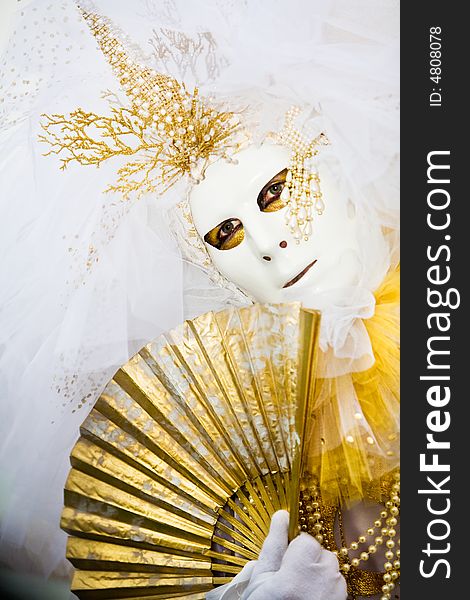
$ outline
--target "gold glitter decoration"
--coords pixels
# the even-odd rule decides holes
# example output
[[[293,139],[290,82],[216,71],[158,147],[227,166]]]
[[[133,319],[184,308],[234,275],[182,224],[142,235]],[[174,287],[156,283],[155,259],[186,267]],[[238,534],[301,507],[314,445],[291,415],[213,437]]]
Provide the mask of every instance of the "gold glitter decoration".
[[[305,423],[313,393],[320,314],[303,309],[297,304],[258,305],[206,314],[184,324],[146,346],[114,375],[81,428],[81,436],[71,454],[72,468],[66,482],[61,526],[69,533],[67,556],[75,568],[71,589],[80,598],[178,598],[203,600],[205,593],[217,585],[227,583],[250,560],[256,559],[268,532],[272,513],[282,508],[291,510],[290,531],[298,531],[299,478]]]
[[[314,163],[314,157],[319,153],[319,147],[330,143],[323,132],[312,139],[310,139],[295,127],[294,121],[301,111],[299,107],[292,107],[286,112],[284,127],[276,136],[277,140],[291,149],[291,154],[285,186],[280,198],[288,205],[286,213],[286,223],[297,243],[303,240],[307,241],[312,234],[313,208],[319,216],[324,212],[324,204],[320,187],[320,179]]]
[[[241,132],[240,122],[235,113],[224,111],[199,97],[197,88],[191,93],[174,78],[160,74],[134,60],[126,49],[119,32],[108,18],[80,9],[84,18],[130,101],[130,107],[117,107],[110,104],[110,115],[100,115],[78,108],[67,116],[59,114],[46,115],[42,127],[44,132],[39,139],[52,147],[45,155],[60,154],[63,170],[72,162],[98,166],[104,161],[117,156],[130,157],[129,162],[119,169],[117,181],[105,190],[121,193],[125,199],[135,192],[138,197],[146,193],[164,192],[186,173],[198,181],[209,159],[221,157],[229,159],[229,152],[236,152],[239,147],[235,134]]]

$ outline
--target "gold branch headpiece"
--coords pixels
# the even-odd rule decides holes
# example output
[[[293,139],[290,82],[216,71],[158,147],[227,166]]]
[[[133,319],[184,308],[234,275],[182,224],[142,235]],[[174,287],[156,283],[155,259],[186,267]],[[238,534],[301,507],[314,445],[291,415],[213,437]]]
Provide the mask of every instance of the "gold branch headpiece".
[[[164,192],[182,176],[188,174],[196,181],[200,180],[204,169],[210,161],[219,158],[231,159],[248,137],[236,113],[228,111],[199,96],[197,86],[191,94],[183,84],[146,66],[127,50],[133,46],[108,18],[85,10],[79,5],[81,13],[130,101],[129,106],[120,106],[110,102],[110,114],[100,115],[78,108],[67,116],[59,114],[45,115],[41,125],[44,133],[38,138],[51,146],[46,155],[56,154],[61,156],[61,169],[65,169],[71,162],[96,166],[113,157],[124,156],[129,160],[118,170],[117,181],[105,190],[121,193],[125,199],[132,194],[140,196],[146,193]],[[287,112],[283,129],[274,136],[276,141],[290,148],[291,156],[285,187],[281,196],[287,206],[286,223],[297,242],[308,240],[312,232],[313,210],[321,215],[324,206],[314,159],[321,145],[329,143],[324,133],[310,139],[295,127],[294,122],[301,111],[297,106]]]
[[[197,87],[192,94],[174,78],[160,74],[136,61],[129,54],[118,32],[108,18],[79,9],[130,100],[130,106],[111,106],[109,115],[98,115],[79,108],[67,115],[45,115],[40,140],[51,146],[46,155],[54,154],[61,155],[62,170],[72,162],[98,166],[107,159],[117,156],[125,156],[130,159],[118,171],[117,181],[105,190],[119,192],[127,199],[134,192],[138,195],[166,190],[186,173],[198,179],[204,166],[211,157],[228,157],[228,152],[236,152],[239,147],[236,134],[241,132],[240,120],[234,112],[222,111],[199,97]]]

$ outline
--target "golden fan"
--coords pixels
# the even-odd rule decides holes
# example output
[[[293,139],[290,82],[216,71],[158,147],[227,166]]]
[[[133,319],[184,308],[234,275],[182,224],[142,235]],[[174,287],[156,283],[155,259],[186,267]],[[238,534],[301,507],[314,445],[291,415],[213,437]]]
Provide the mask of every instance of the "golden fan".
[[[66,555],[75,567],[72,589],[80,598],[137,598],[202,600],[208,590],[231,579],[247,561],[256,558],[267,533],[272,513],[281,508],[291,508],[291,536],[297,528],[302,442],[309,399],[312,395],[320,314],[302,309],[298,304],[256,305],[206,314],[188,322],[146,346],[114,375],[81,428],[81,436],[71,454],[72,467],[65,488],[65,504],[60,525],[70,534]]]

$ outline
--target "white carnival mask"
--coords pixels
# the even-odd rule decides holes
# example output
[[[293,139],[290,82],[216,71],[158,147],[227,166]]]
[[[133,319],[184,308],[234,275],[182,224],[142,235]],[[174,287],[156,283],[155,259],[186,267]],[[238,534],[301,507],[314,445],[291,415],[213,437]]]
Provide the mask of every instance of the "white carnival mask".
[[[77,109],[68,115],[45,115],[40,139],[50,146],[48,154],[62,154],[62,169],[72,162],[97,166],[121,153],[128,161],[118,169],[117,178],[106,190],[128,199],[149,195],[164,196],[177,182],[186,181],[190,184],[189,206],[186,200],[176,207],[174,233],[189,261],[207,272],[211,280],[229,291],[235,302],[253,299],[263,302],[301,301],[324,312],[331,306],[364,305],[351,292],[358,285],[361,272],[359,220],[347,198],[338,188],[325,160],[316,160],[320,147],[328,144],[327,137],[312,123],[314,111],[293,106],[284,114],[284,127],[278,132],[265,132],[263,138],[277,141],[246,148],[247,141],[251,139],[249,118],[246,123],[241,112],[234,112],[223,103],[199,95],[198,87],[191,93],[182,82],[152,69],[127,51],[127,40],[108,18],[80,8],[84,18],[125,92],[128,101],[104,115]],[[366,286],[367,304],[373,302],[370,286]],[[358,311],[350,311],[352,321]]]
[[[237,153],[236,164],[219,160],[208,167],[203,181],[193,187],[189,199],[194,224],[216,268],[229,280],[258,301],[265,302],[281,302],[301,299],[307,289],[315,295],[356,284],[359,274],[359,247],[357,219],[353,209],[334,184],[332,175],[326,165],[319,168],[325,210],[322,215],[314,215],[313,232],[309,239],[297,242],[286,223],[286,205],[281,198],[290,154],[288,149],[282,146],[266,143],[258,147],[252,146]]]

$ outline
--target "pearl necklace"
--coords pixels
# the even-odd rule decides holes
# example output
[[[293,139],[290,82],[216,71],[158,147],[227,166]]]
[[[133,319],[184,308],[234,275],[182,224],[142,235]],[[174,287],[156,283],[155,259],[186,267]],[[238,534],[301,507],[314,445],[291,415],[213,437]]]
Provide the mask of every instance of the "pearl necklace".
[[[396,527],[398,523],[400,508],[400,474],[397,470],[385,484],[388,494],[383,508],[371,527],[362,535],[348,545],[345,540],[341,509],[337,506],[327,506],[322,503],[319,487],[315,479],[311,479],[301,493],[299,513],[300,529],[310,533],[327,549],[332,551],[338,558],[340,569],[348,584],[348,592],[353,596],[369,596],[382,593],[381,600],[389,600],[400,575],[400,541],[397,537]],[[384,572],[378,573],[358,568],[360,564],[368,561],[370,555],[377,553],[382,547],[384,554]],[[338,518],[342,546],[338,548],[335,541],[334,528],[336,517]]]

